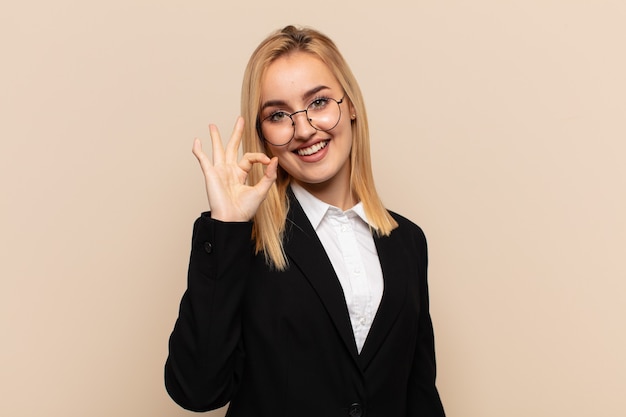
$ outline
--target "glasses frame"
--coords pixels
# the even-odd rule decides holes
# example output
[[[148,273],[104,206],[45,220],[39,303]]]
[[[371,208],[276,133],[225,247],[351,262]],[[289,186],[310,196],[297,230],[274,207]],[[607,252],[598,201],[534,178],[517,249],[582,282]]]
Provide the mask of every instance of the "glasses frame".
[[[262,122],[273,116],[274,115],[270,115],[262,119],[258,118],[256,125],[258,134],[261,139],[266,142],[273,146],[284,146],[288,145],[292,141],[295,136],[295,121],[293,118],[294,115],[304,112],[306,116],[306,119],[310,126],[319,131],[327,132],[335,128],[339,123],[341,119],[342,114],[341,105],[344,101],[346,95],[345,92],[341,99],[337,100],[331,97],[325,97],[326,99],[331,100],[337,103],[339,110],[339,116],[336,123],[331,128],[327,129],[319,129],[312,124],[310,119],[308,115],[308,109],[315,100],[304,109],[296,111],[290,114],[286,113],[291,120],[293,129],[293,133],[291,138],[287,142],[283,144],[275,144],[266,138],[264,136],[262,132]]]

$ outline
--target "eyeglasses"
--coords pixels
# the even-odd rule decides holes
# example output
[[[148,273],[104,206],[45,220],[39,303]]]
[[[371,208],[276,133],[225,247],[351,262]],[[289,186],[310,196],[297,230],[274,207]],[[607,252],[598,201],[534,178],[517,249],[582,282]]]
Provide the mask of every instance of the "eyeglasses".
[[[305,113],[307,120],[312,127],[317,130],[326,132],[331,130],[338,125],[341,117],[341,110],[340,105],[345,98],[345,94],[340,100],[324,97],[313,100],[305,109],[290,113],[283,111],[276,111],[261,120],[257,125],[260,137],[270,144],[276,146],[284,146],[290,143],[295,134],[295,123],[293,116],[299,113]]]

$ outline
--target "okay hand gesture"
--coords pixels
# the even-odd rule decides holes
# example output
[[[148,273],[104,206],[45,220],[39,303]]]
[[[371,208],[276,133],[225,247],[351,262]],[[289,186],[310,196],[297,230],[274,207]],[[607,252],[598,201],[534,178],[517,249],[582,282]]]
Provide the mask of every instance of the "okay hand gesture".
[[[207,194],[211,211],[211,217],[217,220],[228,222],[238,222],[251,220],[276,179],[278,162],[276,157],[270,159],[267,155],[260,153],[247,153],[238,161],[238,150],[240,146],[244,123],[243,118],[239,116],[225,150],[218,129],[214,124],[209,126],[212,145],[212,160],[203,152],[201,141],[196,138],[193,145],[193,153],[200,163],[205,179]],[[245,181],[254,163],[260,163],[266,166],[265,175],[257,184],[248,185]]]

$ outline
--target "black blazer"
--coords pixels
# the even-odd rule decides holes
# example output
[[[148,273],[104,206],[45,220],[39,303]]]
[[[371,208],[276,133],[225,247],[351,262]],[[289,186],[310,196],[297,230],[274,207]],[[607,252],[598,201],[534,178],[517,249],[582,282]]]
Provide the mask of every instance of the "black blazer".
[[[170,339],[169,354],[165,367],[166,387],[171,397],[182,407],[196,411],[205,411],[221,407],[230,401],[227,417],[331,417],[340,416],[363,417],[434,417],[445,416],[435,384],[435,356],[426,277],[427,263],[426,240],[421,229],[403,217],[391,213],[400,225],[387,237],[374,237],[384,275],[384,294],[362,351],[358,354],[342,289],[323,247],[297,200],[290,194],[291,201],[284,247],[290,265],[286,271],[278,272],[267,267],[262,255],[254,255],[251,235],[251,223],[225,223],[213,220],[205,213],[195,222],[188,278],[188,288],[182,299],[178,318]]]

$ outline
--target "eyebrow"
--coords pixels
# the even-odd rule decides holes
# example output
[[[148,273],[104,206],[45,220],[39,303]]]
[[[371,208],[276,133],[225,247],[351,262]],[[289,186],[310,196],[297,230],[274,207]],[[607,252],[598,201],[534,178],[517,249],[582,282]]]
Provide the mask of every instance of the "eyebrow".
[[[302,96],[303,100],[321,91],[326,89],[330,89],[330,87],[323,85],[319,85],[305,92]],[[288,104],[282,100],[271,100],[263,103],[260,110],[261,111],[268,107],[275,106],[284,106]]]

